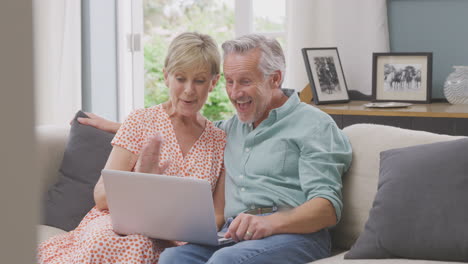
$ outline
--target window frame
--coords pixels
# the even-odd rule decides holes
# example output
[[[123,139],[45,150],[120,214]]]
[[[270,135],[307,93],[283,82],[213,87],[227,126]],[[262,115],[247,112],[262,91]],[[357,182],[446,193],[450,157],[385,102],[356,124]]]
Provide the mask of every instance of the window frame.
[[[144,107],[144,49],[142,45],[143,27],[143,0],[117,0],[117,66],[118,73],[117,77],[118,101],[118,121],[123,121],[133,110]]]

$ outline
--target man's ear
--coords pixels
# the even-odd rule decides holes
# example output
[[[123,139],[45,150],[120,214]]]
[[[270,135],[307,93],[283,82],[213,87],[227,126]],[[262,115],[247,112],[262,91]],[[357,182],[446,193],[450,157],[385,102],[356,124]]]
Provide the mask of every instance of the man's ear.
[[[209,92],[212,92],[220,78],[220,74],[218,74],[212,78],[211,82],[211,86],[209,90]]]
[[[169,88],[169,82],[168,78],[169,78],[167,71],[166,72],[165,68],[163,68],[163,72],[165,85]]]
[[[272,83],[274,86],[276,88],[280,87],[281,82],[283,78],[282,73],[280,70],[277,70],[271,75],[272,79],[271,78]]]

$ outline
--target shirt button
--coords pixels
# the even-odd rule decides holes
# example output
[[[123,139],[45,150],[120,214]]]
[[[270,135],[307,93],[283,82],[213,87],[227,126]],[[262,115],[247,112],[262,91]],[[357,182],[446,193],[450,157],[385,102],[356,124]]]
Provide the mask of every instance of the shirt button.
[[[242,192],[246,190],[245,189],[243,186],[241,189]]]
[[[250,208],[252,209],[255,209],[255,206],[253,205],[252,204]]]
[[[246,148],[245,151],[246,152],[248,153],[250,150],[250,148]]]
[[[244,175],[242,174],[238,177],[242,179],[243,177],[244,179]]]

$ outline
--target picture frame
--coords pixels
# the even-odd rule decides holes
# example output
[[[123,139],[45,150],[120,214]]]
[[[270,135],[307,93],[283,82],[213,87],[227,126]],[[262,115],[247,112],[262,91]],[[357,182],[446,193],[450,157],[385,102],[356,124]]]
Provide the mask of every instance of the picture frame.
[[[321,104],[342,103],[349,102],[349,98],[348,91],[337,47],[320,47],[318,48],[303,48],[302,51],[307,73],[312,91],[314,103],[317,105]]]
[[[430,103],[432,90],[432,52],[408,52],[400,53],[393,52],[389,53],[373,53],[372,88],[372,101],[377,102],[396,102],[419,103]]]

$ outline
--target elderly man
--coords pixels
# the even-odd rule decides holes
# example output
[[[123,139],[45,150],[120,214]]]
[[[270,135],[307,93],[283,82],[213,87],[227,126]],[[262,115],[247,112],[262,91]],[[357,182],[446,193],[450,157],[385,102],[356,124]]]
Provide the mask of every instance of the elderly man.
[[[226,233],[225,237],[234,239],[235,243],[221,246],[210,246],[191,244],[165,249],[160,258],[159,264],[208,263],[305,263],[329,256],[331,245],[328,228],[337,224],[340,218],[342,209],[341,192],[342,185],[341,176],[349,167],[352,155],[351,147],[346,137],[340,130],[330,116],[311,106],[300,102],[296,93],[287,94],[281,87],[284,78],[285,64],[284,55],[280,44],[275,40],[252,34],[225,42],[222,46],[224,53],[224,70],[227,92],[238,113],[229,120],[218,122],[218,126],[227,133],[227,143],[225,151],[225,208],[224,213],[226,221],[223,229]],[[85,123],[109,130],[115,129],[98,117],[93,116],[91,120],[81,120]]]
[[[159,263],[304,263],[330,256],[330,237],[327,228],[333,226],[339,221],[342,207],[341,194],[341,176],[347,169],[351,161],[351,147],[346,137],[338,128],[330,116],[311,106],[300,102],[298,96],[294,93],[288,96],[280,88],[284,78],[285,62],[283,51],[277,41],[258,35],[247,35],[224,43],[222,47],[224,52],[224,70],[227,92],[237,112],[236,116],[217,124],[227,133],[227,143],[225,153],[225,169],[226,173],[225,198],[226,237],[234,239],[237,243],[226,246],[215,247],[192,244],[166,249],[161,256]]]

